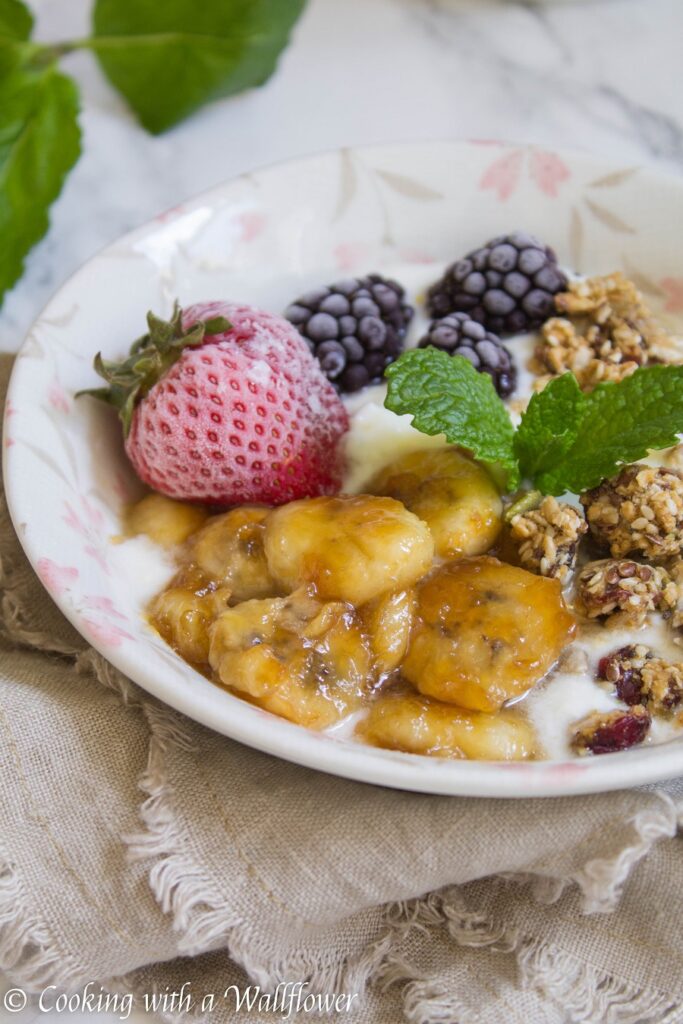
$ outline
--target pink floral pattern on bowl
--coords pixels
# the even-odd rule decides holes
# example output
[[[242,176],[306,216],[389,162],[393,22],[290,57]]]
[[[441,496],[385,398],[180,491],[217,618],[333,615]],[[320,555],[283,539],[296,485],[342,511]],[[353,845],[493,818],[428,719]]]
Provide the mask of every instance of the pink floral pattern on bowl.
[[[281,757],[352,778],[427,792],[510,796],[557,795],[634,785],[683,772],[683,740],[583,762],[538,762],[513,765],[442,761],[364,747],[342,738],[311,733],[244,703],[192,671],[147,625],[143,612],[156,576],[173,570],[143,545],[115,544],[123,504],[133,499],[139,488],[123,456],[118,429],[106,409],[72,397],[77,390],[93,385],[93,337],[107,358],[120,355],[124,339],[138,336],[147,308],[168,312],[172,303],[232,295],[279,313],[293,296],[340,273],[398,272],[407,261],[424,271],[454,259],[502,231],[520,229],[535,232],[556,249],[562,262],[596,274],[622,268],[648,289],[648,299],[672,316],[683,313],[683,241],[671,228],[683,220],[683,182],[640,169],[613,167],[591,157],[498,143],[441,142],[371,147],[326,154],[254,173],[226,184],[155,219],[94,258],[61,289],[32,328],[16,364],[6,411],[4,441],[5,478],[12,515],[26,551],[48,591],[77,629],[116,666],[161,699],[212,728]]]
[[[82,626],[86,636],[94,645],[108,647],[119,647],[124,640],[134,641],[134,637],[117,625],[105,619],[97,620],[84,615],[81,619]]]
[[[109,572],[107,555],[108,547],[104,531],[104,515],[91,501],[81,496],[78,509],[68,501],[64,502],[65,513],[62,520],[82,538],[83,544],[82,550],[85,554],[94,559],[105,573]]]
[[[61,596],[71,589],[79,577],[79,570],[73,566],[61,566],[49,558],[44,557],[39,559],[36,565],[36,570],[39,577],[48,591],[55,597]]]
[[[479,180],[479,186],[482,191],[491,190],[502,203],[511,197],[520,185],[525,165],[528,166],[529,176],[541,193],[550,198],[557,198],[562,184],[570,179],[571,171],[566,162],[556,153],[537,149],[515,148],[510,152],[498,157],[487,167]]]
[[[666,277],[661,280],[660,285],[667,297],[664,307],[665,311],[671,313],[683,313],[683,277]]]

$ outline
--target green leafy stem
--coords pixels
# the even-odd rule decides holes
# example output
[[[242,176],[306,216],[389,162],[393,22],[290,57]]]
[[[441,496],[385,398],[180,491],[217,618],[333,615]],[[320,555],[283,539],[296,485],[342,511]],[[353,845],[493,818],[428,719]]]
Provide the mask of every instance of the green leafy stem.
[[[581,493],[613,475],[621,465],[644,458],[648,452],[673,446],[683,430],[683,366],[655,365],[641,368],[621,381],[602,383],[589,393],[582,392],[573,374],[567,373],[550,381],[542,391],[533,395],[516,430],[488,375],[476,371],[467,359],[430,348],[409,351],[387,369],[388,391],[385,404],[392,412],[411,415],[415,428],[429,435],[444,434],[449,443],[467,448],[478,459],[505,472],[507,490],[514,491],[523,479],[543,494]]]
[[[153,134],[167,130],[206,103],[264,83],[270,77],[306,0],[143,0],[94,0],[91,37],[45,44],[32,41],[33,17],[23,0],[0,0],[0,238],[0,304],[7,290],[20,278],[28,252],[48,230],[48,211],[81,153],[78,88],[72,78],[59,70],[57,62],[77,50],[92,50],[110,82],[123,96],[144,127]]]

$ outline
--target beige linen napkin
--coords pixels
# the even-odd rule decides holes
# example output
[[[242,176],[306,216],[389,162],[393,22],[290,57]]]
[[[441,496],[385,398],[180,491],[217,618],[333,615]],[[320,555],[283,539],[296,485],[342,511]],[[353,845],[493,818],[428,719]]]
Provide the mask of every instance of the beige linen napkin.
[[[16,985],[35,993],[55,984],[73,992],[86,985],[135,996],[139,1008],[150,993],[191,996],[191,1012],[212,1022],[280,1020],[288,1011],[286,992],[299,982],[299,997],[336,993],[339,1021],[393,1024],[405,1019],[421,1024],[526,1024],[530,1022],[683,1022],[683,851],[675,837],[683,796],[683,784],[564,800],[510,801],[433,797],[380,789],[327,776],[271,758],[212,733],[155,702],[88,648],[48,599],[22,554],[3,504],[0,508],[0,965]],[[188,1004],[168,1001],[161,1011],[168,1020],[187,1019]],[[291,1019],[312,1020],[314,1005],[309,1002]],[[238,1001],[259,995],[261,1006],[237,1009]],[[0,374],[3,396],[10,362],[3,360]]]

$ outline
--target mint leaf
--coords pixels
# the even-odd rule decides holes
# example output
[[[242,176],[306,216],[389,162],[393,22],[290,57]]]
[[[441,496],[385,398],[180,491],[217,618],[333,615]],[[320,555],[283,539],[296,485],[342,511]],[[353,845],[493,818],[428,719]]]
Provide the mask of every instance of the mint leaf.
[[[508,486],[513,489],[519,481],[517,462],[513,449],[513,427],[506,408],[496,392],[490,375],[476,371],[470,362],[462,356],[451,356],[434,348],[407,351],[384,372],[389,386],[384,405],[396,414],[412,414],[414,426],[422,432],[431,435],[444,434],[449,442],[467,448],[480,461],[501,466],[508,472]]]
[[[514,449],[518,459],[522,477],[533,480],[539,475],[553,470],[562,462],[576,440],[580,424],[585,411],[586,397],[580,389],[575,376],[571,372],[550,381],[542,392],[533,395],[523,416],[514,440]]]
[[[0,301],[6,291],[20,276],[26,254],[48,229],[48,209],[61,190],[66,175],[80,154],[80,135],[77,121],[78,97],[76,86],[53,66],[31,66],[32,50],[27,44],[13,46],[0,44],[0,240]]]
[[[679,432],[683,431],[683,366],[656,365],[640,369],[619,383],[604,383],[585,396],[583,412],[572,444],[555,465],[544,462],[535,479],[536,486],[545,493],[558,495],[566,491],[577,493],[594,486],[615,473],[620,465],[642,459],[650,451],[669,447],[677,442]]]
[[[0,38],[5,37],[22,42],[29,38],[33,25],[33,18],[27,7],[19,0],[0,0]]]
[[[96,0],[94,11],[94,38],[88,41],[110,81],[124,96],[144,126],[151,132],[161,132],[187,116],[205,103],[263,83],[273,73],[278,55],[287,43],[290,30],[304,7],[304,0],[122,0]]]

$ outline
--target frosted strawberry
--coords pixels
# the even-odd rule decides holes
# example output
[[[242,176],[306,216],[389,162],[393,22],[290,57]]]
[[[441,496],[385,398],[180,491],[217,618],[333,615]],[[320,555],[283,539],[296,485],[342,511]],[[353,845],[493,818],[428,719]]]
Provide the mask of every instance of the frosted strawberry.
[[[149,333],[134,343],[128,357],[119,364],[96,357],[95,368],[109,386],[89,392],[117,407],[123,424],[126,452],[140,478],[151,487],[173,498],[225,506],[250,502],[280,504],[302,497],[336,493],[341,485],[342,466],[339,442],[348,428],[348,416],[332,385],[327,381],[296,329],[280,317],[245,306],[218,302],[195,305],[182,310],[176,306],[168,323],[148,313]]]

